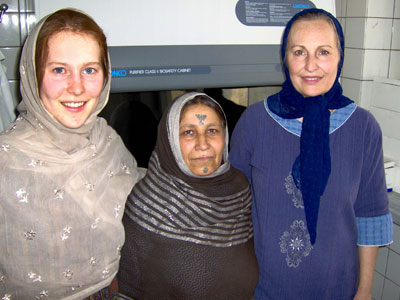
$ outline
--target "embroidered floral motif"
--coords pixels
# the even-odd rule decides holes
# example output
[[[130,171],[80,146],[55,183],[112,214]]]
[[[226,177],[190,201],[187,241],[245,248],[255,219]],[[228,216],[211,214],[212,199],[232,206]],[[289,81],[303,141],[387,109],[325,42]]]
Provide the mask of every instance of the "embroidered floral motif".
[[[13,297],[9,294],[5,294],[2,298],[2,300],[11,300],[12,298],[10,297]]]
[[[66,279],[71,280],[73,276],[73,272],[69,269],[66,269],[63,273],[63,275]]]
[[[100,219],[101,218],[97,217],[94,222],[94,223],[91,224],[91,228],[93,229],[96,229],[97,228],[100,221]]]
[[[117,204],[114,208],[115,214],[115,218],[118,218],[120,214],[121,209],[121,205]]]
[[[31,281],[33,282],[40,282],[42,281],[41,276],[31,271],[32,272],[28,273],[28,277],[33,280]]]
[[[121,168],[126,174],[131,174],[128,166],[123,164],[122,163]]]
[[[44,165],[44,161],[40,160],[33,160],[27,165],[34,168],[37,166],[42,166]]]
[[[103,279],[104,279],[108,277],[110,272],[108,268],[107,268],[102,271],[103,277],[102,275]]]
[[[74,291],[83,287],[83,285],[76,285],[78,286],[71,287],[72,291]]]
[[[0,275],[0,282],[4,282],[4,277],[5,279],[4,275]]]
[[[28,240],[33,240],[35,238],[36,234],[36,232],[31,229],[31,230],[25,233],[24,234],[25,238]]]
[[[90,263],[93,267],[94,266],[97,264],[96,259],[95,257],[91,257],[90,259]]]
[[[47,298],[49,294],[49,292],[45,290],[44,290],[40,292],[39,296],[36,296],[36,299],[41,300],[39,299]]]
[[[306,227],[304,221],[300,220],[295,220],[290,227],[290,231],[287,231],[283,233],[280,239],[280,247],[281,253],[286,253],[286,261],[288,266],[296,268],[302,262],[302,258],[308,256],[312,250],[312,246],[310,242],[310,238]]]
[[[87,191],[93,191],[94,189],[94,184],[88,183],[86,185],[85,183],[85,187],[89,190]]]
[[[20,189],[16,191],[16,195],[19,200],[19,202],[26,203],[28,203],[28,196],[29,194],[22,188],[20,188]]]
[[[288,194],[292,196],[292,200],[296,208],[304,208],[304,205],[301,192],[300,189],[298,189],[294,182],[294,181],[291,171],[288,176],[285,179],[285,187]]]
[[[54,189],[53,193],[54,192],[55,199],[65,199],[63,198],[64,194],[64,191],[60,189]]]
[[[71,228],[70,226],[66,226],[63,230],[63,232],[61,236],[61,238],[63,241],[69,238],[71,232]]]
[[[10,146],[7,144],[3,144],[0,146],[0,150],[6,152],[10,149]]]
[[[95,157],[97,154],[96,149],[96,145],[92,144],[90,145],[90,149],[92,149],[93,150],[92,157]]]
[[[111,178],[112,176],[113,178],[114,174],[112,171],[108,171],[107,175]]]

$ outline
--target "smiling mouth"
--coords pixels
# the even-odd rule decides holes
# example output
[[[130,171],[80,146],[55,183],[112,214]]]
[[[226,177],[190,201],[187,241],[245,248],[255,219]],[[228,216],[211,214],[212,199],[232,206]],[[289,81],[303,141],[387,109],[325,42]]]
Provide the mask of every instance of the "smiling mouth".
[[[70,108],[77,108],[81,107],[86,103],[84,102],[61,102],[62,104],[63,105]]]
[[[320,79],[321,81],[321,77],[304,77],[302,78],[305,82],[310,83],[315,83],[319,81]]]

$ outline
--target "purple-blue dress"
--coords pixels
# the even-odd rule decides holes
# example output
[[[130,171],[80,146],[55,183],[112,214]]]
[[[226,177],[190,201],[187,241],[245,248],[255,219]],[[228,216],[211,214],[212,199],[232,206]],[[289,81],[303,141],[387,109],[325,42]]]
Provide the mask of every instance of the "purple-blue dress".
[[[352,299],[356,291],[358,272],[358,245],[384,245],[391,242],[391,216],[389,212],[383,164],[382,139],[379,125],[369,112],[352,104],[333,112],[330,121],[330,132],[331,174],[320,203],[316,243],[311,245],[306,225],[304,209],[300,190],[295,186],[291,173],[293,163],[299,154],[301,129],[301,122],[294,119],[283,119],[269,111],[266,100],[251,106],[246,110],[237,124],[233,133],[229,158],[232,164],[246,175],[251,183],[253,195],[253,218],[255,249],[259,265],[259,280],[255,295],[255,300],[330,299]]]

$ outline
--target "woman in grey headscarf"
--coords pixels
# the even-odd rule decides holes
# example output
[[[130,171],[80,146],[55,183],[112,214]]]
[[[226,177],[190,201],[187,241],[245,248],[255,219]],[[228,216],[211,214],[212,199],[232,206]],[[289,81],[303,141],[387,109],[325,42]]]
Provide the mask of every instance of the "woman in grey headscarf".
[[[199,299],[226,300],[230,299],[247,300],[251,299],[258,279],[258,269],[253,246],[253,227],[251,221],[251,193],[248,182],[243,174],[231,166],[228,160],[228,133],[224,113],[216,101],[202,93],[189,93],[181,96],[172,103],[159,123],[156,147],[151,156],[146,176],[135,185],[128,199],[123,221],[126,233],[126,242],[123,248],[118,282],[122,293],[139,300],[151,299],[188,300]]]
[[[117,134],[97,115],[107,103],[111,79],[106,40],[102,31],[92,19],[83,13],[72,9],[65,9],[54,13],[41,20],[29,36],[24,46],[20,65],[22,102],[18,105],[19,117],[0,136],[0,164],[1,168],[0,187],[0,299],[82,299],[110,284],[118,269],[120,253],[124,240],[124,232],[121,220],[126,198],[138,178],[136,163]]]

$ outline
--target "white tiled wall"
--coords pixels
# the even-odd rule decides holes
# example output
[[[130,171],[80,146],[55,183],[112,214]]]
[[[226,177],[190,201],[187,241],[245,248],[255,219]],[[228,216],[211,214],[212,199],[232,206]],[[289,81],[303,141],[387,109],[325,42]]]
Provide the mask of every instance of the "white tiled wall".
[[[389,74],[389,78],[400,78],[400,50],[396,51],[391,51],[390,61]],[[400,31],[399,34],[400,36]]]
[[[339,19],[344,27],[346,45],[345,52],[345,62],[342,74],[343,82],[347,83],[343,87],[345,96],[357,95],[358,97],[354,99],[360,105],[369,109],[368,100],[365,98],[369,95],[363,93],[363,84],[358,82],[372,81],[376,76],[400,80],[400,0],[336,0],[336,5]],[[358,88],[359,92],[355,92]]]
[[[400,18],[400,0],[395,0],[395,4],[394,17],[396,18]]]
[[[396,148],[400,143],[400,80],[387,79],[383,78],[376,78],[372,83],[372,87],[368,96],[370,111],[372,112],[379,123],[384,137],[383,142],[384,142],[383,147],[385,156],[392,158],[396,163],[398,168],[400,165],[400,148]],[[400,185],[398,179],[395,183],[395,188],[399,193]]]
[[[394,224],[394,242],[389,246],[385,247],[381,247],[379,250],[377,262],[374,277],[373,296],[372,294],[374,300],[400,300],[400,277],[399,273],[400,267],[400,226]]]
[[[392,36],[392,26],[393,20],[385,18],[375,18],[367,17],[366,22],[365,33],[364,48],[369,49],[381,49],[386,50],[390,49],[391,40]]]
[[[393,16],[393,12],[394,0],[386,1],[378,1],[374,0],[368,2],[367,11],[367,15],[371,17],[383,17],[392,18]]]
[[[400,19],[394,19],[393,22],[393,36],[391,48],[393,50],[400,50]]]

